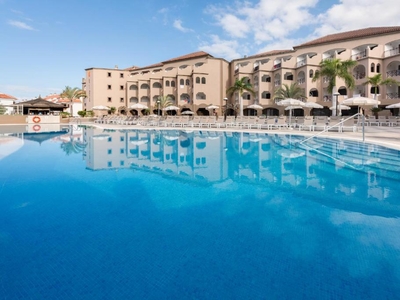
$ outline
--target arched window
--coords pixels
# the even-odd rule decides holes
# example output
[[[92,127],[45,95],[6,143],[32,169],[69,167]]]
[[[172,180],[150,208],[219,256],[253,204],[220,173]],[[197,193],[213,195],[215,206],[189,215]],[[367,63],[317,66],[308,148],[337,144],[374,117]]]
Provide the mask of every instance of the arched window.
[[[262,76],[262,82],[271,82],[271,77],[269,75],[266,75]]]
[[[150,88],[148,84],[144,83],[145,84],[142,84],[140,88],[143,89],[149,89]]]
[[[196,84],[200,84],[200,77],[196,77]]]
[[[196,99],[201,100],[205,100],[206,99],[206,95],[202,92],[200,92],[196,94]]]
[[[138,89],[137,85],[132,85],[128,88],[131,90],[138,90]]]
[[[370,67],[371,72],[375,72],[375,64],[373,63],[371,63],[371,69]]]
[[[168,79],[165,84],[167,88],[168,87],[170,86],[170,83]]]
[[[313,78],[314,74],[314,71],[311,69],[309,72],[309,78]]]
[[[312,97],[318,97],[318,90],[316,89],[311,89],[309,93],[309,96]]]
[[[138,98],[136,97],[131,97],[129,100],[130,103],[138,103]]]
[[[261,96],[263,99],[271,99],[271,95],[270,92],[266,91],[264,91]]]
[[[163,86],[158,82],[154,82],[153,84],[153,88],[160,88]]]
[[[171,87],[175,87],[175,81],[172,80],[171,83]]]
[[[379,94],[379,86],[372,86],[370,90],[370,93],[373,94]]]
[[[347,91],[346,87],[341,87],[338,89],[338,93],[341,95],[347,95]]]
[[[180,79],[180,85],[183,86],[184,86],[184,79]]]
[[[201,83],[204,84],[206,84],[206,78],[204,77],[201,78]]]
[[[380,73],[380,64],[377,64],[376,68],[376,72],[379,73]]]
[[[188,79],[186,79],[186,85],[189,86],[190,84],[190,80]]]

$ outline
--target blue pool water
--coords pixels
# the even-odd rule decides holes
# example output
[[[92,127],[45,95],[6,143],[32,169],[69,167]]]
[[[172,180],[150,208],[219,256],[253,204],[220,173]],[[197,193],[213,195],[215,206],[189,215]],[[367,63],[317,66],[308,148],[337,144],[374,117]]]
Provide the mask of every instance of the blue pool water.
[[[74,128],[64,133],[25,133],[0,135],[0,299],[398,299],[400,294],[400,152],[377,146],[351,141],[318,138],[299,146],[300,136],[292,135],[206,132],[208,131],[104,130],[92,128]]]

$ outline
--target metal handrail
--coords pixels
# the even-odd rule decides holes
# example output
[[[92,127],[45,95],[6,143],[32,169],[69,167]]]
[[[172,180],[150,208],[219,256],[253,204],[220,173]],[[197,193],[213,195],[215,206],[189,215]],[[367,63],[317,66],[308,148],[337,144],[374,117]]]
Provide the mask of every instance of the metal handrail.
[[[363,138],[363,142],[365,141],[364,126],[365,122],[364,119],[364,115],[360,113],[358,113],[356,114],[351,116],[337,123],[332,126],[329,126],[320,132],[309,137],[299,142],[299,144],[302,144],[307,141],[321,134],[330,130],[330,129],[340,125],[346,121],[350,119],[354,119],[357,116],[362,116],[362,128]]]

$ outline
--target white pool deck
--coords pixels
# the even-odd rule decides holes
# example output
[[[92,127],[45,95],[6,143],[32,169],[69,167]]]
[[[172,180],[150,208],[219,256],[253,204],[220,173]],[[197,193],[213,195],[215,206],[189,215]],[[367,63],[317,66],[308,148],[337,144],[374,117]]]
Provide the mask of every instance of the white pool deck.
[[[320,137],[325,137],[345,139],[359,141],[363,141],[362,127],[359,127],[357,132],[348,131],[340,132],[331,131],[320,133],[320,131],[313,131],[293,129],[279,129],[265,130],[241,128],[237,127],[221,128],[209,128],[205,127],[201,128],[195,127],[166,127],[134,125],[105,124],[93,123],[81,123],[84,125],[94,126],[98,128],[107,129],[151,129],[155,130],[160,129],[180,130],[185,129],[206,131],[204,130],[217,131],[250,132],[258,132],[276,134],[283,134],[304,135],[305,138],[314,135],[319,134]],[[386,147],[400,150],[400,126],[391,127],[389,126],[365,126],[364,137],[364,142],[384,146]]]

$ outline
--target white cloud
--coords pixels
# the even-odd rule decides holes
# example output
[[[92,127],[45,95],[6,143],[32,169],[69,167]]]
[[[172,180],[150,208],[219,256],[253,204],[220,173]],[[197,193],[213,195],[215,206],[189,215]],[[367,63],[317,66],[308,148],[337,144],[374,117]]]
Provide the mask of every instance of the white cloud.
[[[183,27],[182,25],[182,21],[180,20],[175,20],[173,23],[173,27],[179,30],[179,31],[186,32],[191,32],[194,30],[187,28]]]
[[[400,22],[398,17],[400,13],[400,7],[396,0],[359,0],[355,2],[351,0],[342,0],[340,4],[334,5],[325,12],[318,16],[318,21],[320,24],[315,31],[315,35],[322,36],[336,32],[340,32],[369,27],[386,26],[398,26]]]
[[[201,50],[211,54],[216,57],[223,58],[229,60],[231,60],[240,57],[240,53],[236,50],[239,46],[239,42],[232,40],[222,40],[216,35],[211,35],[211,42],[209,43],[204,43],[198,48]]]
[[[7,23],[10,25],[21,29],[28,30],[35,30],[34,28],[30,26],[23,22],[11,20]]]
[[[274,0],[259,0],[257,1],[237,1],[229,5],[212,5],[207,7],[204,12],[212,17],[215,21],[214,25],[223,31],[219,35],[222,39],[216,40],[214,36],[209,43],[203,43],[203,49],[205,44],[211,49],[217,49],[218,53],[241,53],[234,58],[242,57],[244,53],[250,55],[271,50],[289,49],[304,42],[332,33],[376,26],[387,26],[400,25],[398,17],[400,10],[397,0],[362,0],[356,1],[350,0],[328,1],[332,4],[316,0],[285,0],[284,4]],[[239,45],[247,45],[247,47],[236,47],[228,51],[223,50],[228,42]],[[321,8],[325,10],[317,15],[312,13],[316,11],[321,12]]]

